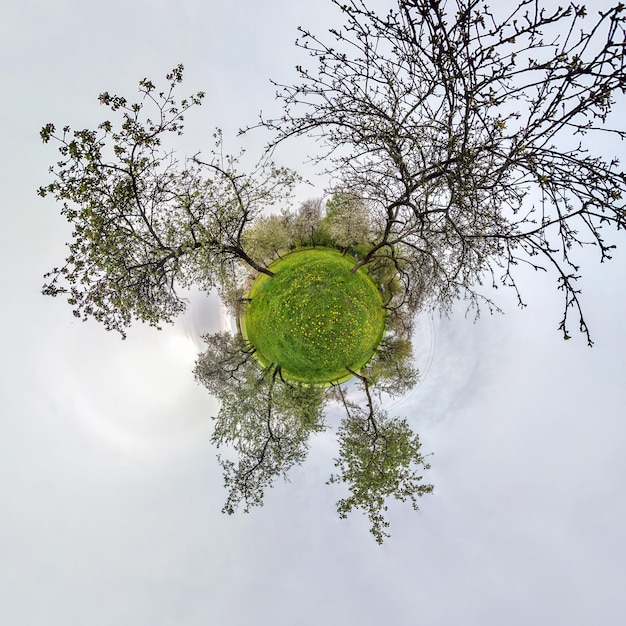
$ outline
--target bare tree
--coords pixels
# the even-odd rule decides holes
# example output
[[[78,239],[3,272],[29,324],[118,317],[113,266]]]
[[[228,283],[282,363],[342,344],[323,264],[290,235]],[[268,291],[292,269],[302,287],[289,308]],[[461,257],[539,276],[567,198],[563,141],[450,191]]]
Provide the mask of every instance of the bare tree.
[[[346,21],[325,39],[303,29],[297,45],[310,55],[312,64],[298,66],[301,83],[277,86],[285,109],[281,117],[259,122],[274,133],[273,146],[293,136],[310,136],[320,143],[319,162],[325,162],[343,188],[353,189],[369,201],[379,233],[360,265],[370,263],[382,254],[393,259],[402,275],[421,284],[413,299],[416,306],[434,305],[446,308],[461,297],[474,306],[498,307],[479,288],[485,282],[512,287],[523,305],[515,270],[521,264],[553,273],[565,298],[559,329],[569,339],[569,314],[573,309],[580,330],[592,344],[580,301],[578,249],[595,245],[600,261],[609,260],[613,246],[607,237],[626,225],[623,197],[626,179],[615,158],[605,157],[596,140],[602,136],[626,137],[622,124],[611,112],[626,86],[625,6],[620,3],[591,17],[582,4],[546,9],[539,0],[522,0],[512,9],[499,7],[497,14],[478,0],[398,0],[395,9],[379,15],[362,0],[334,0]]]

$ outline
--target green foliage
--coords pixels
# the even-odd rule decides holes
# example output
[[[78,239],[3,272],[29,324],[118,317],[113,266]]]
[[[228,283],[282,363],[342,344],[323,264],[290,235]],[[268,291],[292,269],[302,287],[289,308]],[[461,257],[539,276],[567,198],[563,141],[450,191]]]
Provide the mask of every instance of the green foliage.
[[[414,387],[419,380],[419,373],[413,364],[413,353],[411,340],[405,337],[387,334],[380,343],[372,359],[363,370],[362,374],[377,391],[381,391],[393,396],[402,396]]]
[[[386,412],[370,402],[368,411],[356,404],[344,400],[346,415],[338,430],[339,456],[334,463],[339,472],[330,476],[329,483],[347,483],[351,495],[338,501],[337,508],[340,518],[345,518],[354,509],[359,509],[366,513],[371,524],[370,531],[380,545],[388,535],[389,522],[385,518],[389,498],[410,502],[414,509],[418,510],[417,499],[433,490],[433,486],[422,482],[422,471],[430,468],[420,451],[421,446],[418,436],[412,432],[405,419],[390,418]]]
[[[222,511],[231,514],[242,504],[244,512],[249,512],[251,506],[262,506],[265,490],[280,477],[286,479],[290,468],[305,461],[310,434],[324,430],[324,391],[320,388],[286,384],[277,379],[278,368],[270,368],[262,372],[250,361],[242,367],[241,378],[221,387],[218,394],[221,404],[215,423],[212,441],[218,448],[229,444],[237,454],[237,462],[220,455],[218,459],[224,470],[224,482],[229,494]]]
[[[326,238],[322,225],[322,198],[313,198],[305,201],[299,206],[292,223],[295,243],[296,247],[302,247],[322,245]]]
[[[354,193],[348,192],[336,192],[326,203],[326,215],[322,222],[326,227],[330,238],[335,246],[344,249],[369,241],[372,234],[370,212],[365,202]]]
[[[262,506],[265,492],[279,477],[286,479],[291,468],[305,461],[311,435],[325,430],[324,411],[328,399],[335,393],[347,412],[337,432],[341,449],[334,465],[340,470],[329,478],[329,483],[345,483],[352,494],[338,502],[337,509],[342,519],[354,510],[363,510],[368,516],[376,542],[382,543],[390,523],[384,518],[389,499],[408,501],[417,509],[417,498],[433,490],[432,485],[424,484],[420,472],[429,468],[420,452],[420,443],[404,419],[391,418],[373,402],[368,379],[358,374],[367,397],[367,409],[347,400],[341,387],[326,388],[295,383],[284,378],[279,366],[272,365],[263,369],[253,357],[254,350],[243,337],[223,332],[203,337],[208,348],[198,359],[195,370],[196,378],[219,399],[221,406],[217,415],[212,440],[218,448],[229,447],[235,453],[217,457],[224,471],[224,480],[228,493],[223,511],[232,515],[240,506],[245,513],[255,506]],[[404,346],[395,345],[395,354],[406,355],[411,351]],[[394,348],[386,347],[389,356]]]
[[[167,75],[168,88],[158,92],[151,81],[145,79],[140,82],[141,101],[130,104],[124,97],[102,93],[98,100],[114,114],[113,121],[105,120],[94,130],[73,131],[67,126],[56,136],[54,124],[46,124],[40,134],[45,143],[56,140],[61,158],[50,170],[54,180],[38,190],[42,197],[50,195],[62,204],[61,212],[72,225],[72,238],[65,263],[47,274],[42,293],[53,296],[66,294],[76,316],[85,319],[91,317],[123,335],[134,318],[155,325],[170,321],[185,308],[185,301],[177,294],[177,288],[194,285],[206,291],[232,277],[238,262],[263,271],[247,254],[242,245],[242,236],[246,228],[262,210],[288,197],[297,178],[295,173],[262,160],[252,172],[244,173],[238,170],[238,158],[223,154],[221,132],[214,134],[215,146],[207,162],[197,156],[180,162],[161,143],[168,134],[182,134],[184,115],[189,109],[201,104],[204,94],[200,92],[178,102],[173,92],[182,79],[182,65]]]
[[[99,96],[100,103],[121,114],[118,130],[106,119],[94,130],[72,131],[67,125],[60,136],[55,135],[55,125],[47,124],[40,133],[45,144],[52,139],[58,140],[61,159],[50,170],[55,176],[54,181],[38,190],[41,196],[51,195],[62,204],[61,212],[74,227],[66,264],[45,275],[51,279],[42,289],[47,296],[66,293],[77,317],[94,317],[108,328],[122,332],[134,317],[156,325],[160,320],[169,321],[185,307],[173,288],[171,277],[180,273],[180,256],[188,243],[180,206],[170,200],[181,185],[169,156],[159,150],[162,134],[182,132],[184,115],[190,108],[200,104],[204,95],[201,91],[178,104],[173,97],[173,90],[182,79],[180,66],[167,76],[170,89],[157,93],[151,81],[143,80],[140,84],[141,102],[129,104],[125,98],[104,93]],[[191,197],[196,191],[193,176],[188,176],[182,185]],[[143,114],[146,102],[156,106],[155,121]]]
[[[230,386],[241,384],[248,380],[251,376],[250,372],[256,369],[253,357],[255,350],[241,335],[234,335],[226,331],[222,331],[211,335],[207,334],[202,337],[205,344],[205,351],[198,357],[194,370],[195,378],[200,382],[216,397],[221,397],[222,393]]]
[[[254,224],[247,230],[244,236],[244,245],[250,256],[260,263],[267,263],[276,257],[290,250],[295,244],[295,235],[293,225],[293,215],[286,213],[279,215],[272,214],[267,216],[262,216],[255,220]]]
[[[371,358],[382,336],[384,328],[384,315],[380,295],[371,279],[362,271],[351,273],[353,263],[334,250],[324,248],[295,251],[270,266],[275,276],[258,276],[249,294],[251,301],[244,311],[243,326],[246,337],[257,350],[257,356],[264,365],[277,364],[288,379],[311,383],[328,383],[345,377],[347,367],[358,370]]]

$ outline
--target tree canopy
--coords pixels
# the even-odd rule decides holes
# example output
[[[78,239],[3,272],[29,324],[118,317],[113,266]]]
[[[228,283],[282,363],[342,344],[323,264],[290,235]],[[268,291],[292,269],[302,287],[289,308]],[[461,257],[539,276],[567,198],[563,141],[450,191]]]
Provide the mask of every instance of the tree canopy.
[[[335,462],[337,472],[330,475],[327,484],[345,484],[351,494],[337,502],[338,515],[344,519],[354,509],[362,510],[368,517],[371,531],[379,544],[388,536],[385,514],[390,499],[408,500],[416,511],[418,498],[433,491],[433,486],[423,481],[422,472],[430,467],[421,451],[420,439],[411,429],[405,419],[390,416],[374,399],[372,392],[402,393],[416,385],[417,373],[407,361],[407,348],[393,341],[386,347],[380,360],[384,365],[375,363],[362,374],[346,369],[357,377],[363,398],[360,403],[350,399],[341,385],[326,387],[285,380],[277,363],[263,367],[253,357],[255,350],[241,335],[221,332],[204,337],[207,348],[198,358],[194,372],[197,380],[220,400],[220,409],[214,420],[213,442],[218,447],[229,446],[235,454],[217,456],[224,472],[224,483],[228,493],[223,511],[232,515],[240,506],[244,512],[263,504],[264,492],[279,478],[287,479],[289,470],[305,461],[311,436],[327,429],[324,412],[328,403],[335,399],[345,411],[338,428],[339,452]],[[393,351],[401,355],[399,366],[385,363]]]
[[[371,525],[370,530],[378,543],[382,543],[384,537],[389,536],[386,530],[390,525],[384,516],[389,496],[404,502],[409,499],[414,509],[418,511],[418,498],[433,491],[433,486],[424,482],[420,473],[430,467],[421,451],[421,445],[418,437],[411,429],[405,419],[391,418],[372,398],[369,379],[359,375],[366,398],[365,406],[346,399],[344,392],[340,388],[339,393],[346,414],[337,432],[340,448],[339,457],[334,461],[338,472],[330,476],[329,483],[347,483],[351,494],[338,502],[337,509],[341,518],[345,518],[354,509],[361,509],[366,513]]]
[[[220,409],[215,421],[212,441],[218,448],[229,444],[237,454],[237,462],[220,455],[218,459],[224,471],[224,482],[229,494],[222,511],[232,515],[241,503],[246,513],[253,506],[262,505],[264,492],[279,477],[287,478],[289,469],[305,460],[311,434],[325,430],[323,413],[325,403],[324,390],[319,387],[287,383],[279,377],[281,368],[274,366],[263,369],[253,360],[237,338],[220,333],[206,338],[209,348],[198,359],[195,370],[197,380],[209,388],[220,401]],[[231,374],[224,376],[225,370]],[[227,362],[230,366],[222,367]]]
[[[62,159],[49,169],[55,179],[38,190],[41,196],[51,195],[62,204],[61,212],[74,228],[65,263],[49,272],[43,290],[48,295],[66,294],[76,316],[85,319],[91,317],[123,335],[134,318],[155,326],[170,321],[185,309],[185,303],[176,290],[193,285],[205,290],[230,284],[238,276],[236,261],[260,272],[268,272],[248,255],[242,244],[247,227],[268,207],[290,197],[296,174],[263,158],[251,173],[239,172],[237,157],[222,154],[222,134],[217,130],[208,161],[200,160],[199,155],[181,160],[161,143],[167,134],[182,134],[184,115],[193,107],[200,105],[205,93],[200,92],[178,102],[173,92],[182,79],[182,65],[167,75],[168,88],[157,93],[155,84],[146,78],[140,82],[141,101],[130,104],[124,97],[102,93],[98,100],[119,118],[117,124],[105,119],[96,130],[72,130],[66,125],[58,136],[53,124],[47,124],[40,133],[45,143],[56,139]]]

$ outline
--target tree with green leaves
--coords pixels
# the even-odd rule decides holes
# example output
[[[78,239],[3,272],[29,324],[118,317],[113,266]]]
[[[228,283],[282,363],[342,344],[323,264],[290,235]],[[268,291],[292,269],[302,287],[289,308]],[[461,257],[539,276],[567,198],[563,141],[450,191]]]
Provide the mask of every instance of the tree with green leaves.
[[[369,209],[363,199],[352,193],[344,191],[335,193],[326,201],[326,214],[323,221],[327,228],[329,236],[336,246],[345,250],[353,246],[369,242],[371,238],[371,226]]]
[[[334,461],[338,472],[331,475],[329,484],[346,483],[351,495],[339,500],[337,510],[343,520],[353,509],[360,509],[366,514],[370,523],[370,531],[380,545],[388,534],[389,523],[385,517],[389,499],[410,502],[414,510],[418,510],[418,498],[433,492],[433,485],[423,482],[423,471],[431,468],[422,453],[419,438],[410,428],[406,419],[389,417],[388,413],[376,404],[372,396],[370,382],[366,377],[357,375],[366,398],[365,405],[348,400],[343,390],[339,387],[339,396],[346,413],[337,432],[339,443],[339,457]]]
[[[378,391],[395,397],[402,396],[415,387],[419,380],[419,372],[415,367],[412,343],[409,337],[388,332],[379,345],[373,357],[363,370],[362,374],[367,378],[369,384]]]
[[[241,504],[245,513],[253,506],[262,506],[265,490],[281,477],[286,479],[291,468],[305,460],[311,434],[325,430],[324,411],[326,400],[324,388],[287,382],[281,375],[280,367],[273,365],[264,369],[251,357],[252,352],[242,338],[225,333],[206,336],[207,350],[199,356],[195,369],[196,379],[220,400],[220,409],[214,420],[213,442],[217,447],[230,446],[236,454],[236,460],[219,455],[218,459],[224,471],[224,480],[228,495],[223,511],[232,515]]]
[[[212,334],[207,334],[202,337],[205,344],[205,351],[198,357],[194,370],[194,374],[197,380],[203,384],[214,396],[219,397],[228,386],[241,384],[250,377],[250,370],[256,370],[256,363],[253,358],[256,349],[244,339],[240,333],[234,335],[226,330]]]
[[[296,238],[295,227],[295,216],[287,211],[280,214],[261,215],[245,233],[244,245],[250,256],[260,263],[267,263],[294,247]]]
[[[213,442],[218,447],[229,446],[235,455],[217,456],[224,473],[224,480],[228,495],[223,511],[232,515],[239,507],[246,513],[254,506],[262,506],[265,492],[279,477],[286,479],[291,468],[304,462],[311,436],[326,429],[324,410],[333,395],[346,412],[337,431],[340,448],[334,465],[339,469],[329,479],[328,484],[345,484],[351,495],[338,501],[337,510],[341,518],[346,518],[352,510],[361,510],[368,516],[372,532],[379,544],[388,536],[385,514],[390,499],[408,501],[417,510],[417,499],[433,490],[432,485],[423,482],[422,472],[430,467],[425,461],[418,436],[413,433],[405,419],[392,418],[374,401],[373,392],[399,393],[415,384],[417,374],[406,358],[410,351],[399,341],[389,340],[380,361],[366,368],[364,376],[353,371],[365,396],[365,406],[348,399],[341,385],[331,388],[292,382],[282,377],[281,368],[275,364],[262,368],[253,356],[254,351],[241,336],[222,332],[204,337],[208,349],[198,357],[195,369],[196,379],[220,400],[220,410],[214,418]],[[394,353],[401,363],[388,362]]]
[[[270,271],[250,257],[243,244],[246,231],[263,210],[288,198],[297,179],[295,173],[262,159],[252,172],[239,172],[238,158],[223,154],[221,132],[214,134],[214,147],[207,159],[201,159],[199,154],[181,161],[163,143],[167,135],[183,133],[184,114],[202,102],[202,91],[178,102],[173,92],[182,79],[182,65],[167,75],[168,89],[159,92],[149,79],[140,81],[140,102],[130,103],[123,97],[102,93],[98,99],[118,120],[105,120],[94,130],[71,131],[67,125],[59,135],[51,123],[41,130],[43,142],[56,141],[62,158],[50,170],[54,181],[39,189],[40,196],[50,195],[62,204],[61,212],[74,228],[65,263],[49,272],[43,290],[48,295],[66,294],[76,316],[85,319],[92,317],[123,336],[134,319],[157,326],[170,321],[186,307],[178,290],[193,285],[205,290],[236,281],[239,267],[265,273]]]
[[[322,214],[323,199],[320,197],[315,198],[310,198],[301,203],[296,213],[293,223],[295,240],[298,247],[307,246],[324,245],[325,235],[323,231]]]

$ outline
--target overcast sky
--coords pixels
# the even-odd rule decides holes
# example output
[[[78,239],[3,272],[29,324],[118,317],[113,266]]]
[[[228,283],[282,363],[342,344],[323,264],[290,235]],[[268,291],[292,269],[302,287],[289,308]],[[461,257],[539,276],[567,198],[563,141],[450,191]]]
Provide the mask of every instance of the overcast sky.
[[[206,104],[189,121],[188,150],[207,147],[213,126],[224,127],[226,144],[237,150],[236,129],[276,107],[268,78],[289,80],[300,57],[293,46],[297,24],[320,30],[337,23],[337,13],[326,0],[139,1],[5,0],[0,23],[0,56],[3,96],[0,103],[2,218],[0,245],[3,298],[0,314],[0,623],[12,626],[101,626],[243,624],[475,625],[479,626],[618,624],[626,613],[625,574],[626,463],[625,372],[626,240],[611,263],[600,266],[590,254],[582,285],[587,317],[597,344],[590,350],[580,335],[565,343],[557,332],[561,303],[552,281],[530,276],[523,281],[529,307],[518,311],[510,294],[500,294],[507,315],[466,321],[462,309],[449,319],[420,318],[415,346],[424,381],[410,397],[394,405],[393,413],[407,417],[432,456],[434,495],[423,498],[419,514],[402,505],[389,507],[392,537],[380,548],[368,533],[367,520],[357,514],[342,522],[333,508],[342,490],[323,484],[332,470],[334,439],[329,433],[314,440],[308,462],[267,494],[265,507],[247,515],[223,516],[220,511],[225,495],[210,436],[216,402],[194,382],[191,372],[202,332],[217,331],[224,324],[216,298],[194,297],[189,314],[162,332],[136,325],[125,342],[93,323],[75,322],[66,303],[39,295],[43,273],[62,261],[68,230],[52,200],[37,198],[35,189],[46,182],[55,149],[41,144],[37,132],[47,121],[81,127],[97,124],[105,113],[95,99],[103,89],[132,96],[140,77],[159,78],[180,61],[187,67],[183,91],[207,90]],[[307,146],[294,146],[277,154],[284,165],[299,167]],[[247,140],[250,151],[258,150],[266,138],[259,135]],[[300,189],[304,197],[322,189]]]

